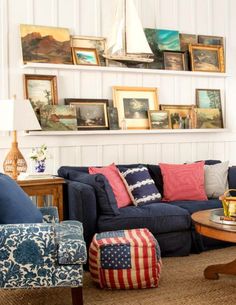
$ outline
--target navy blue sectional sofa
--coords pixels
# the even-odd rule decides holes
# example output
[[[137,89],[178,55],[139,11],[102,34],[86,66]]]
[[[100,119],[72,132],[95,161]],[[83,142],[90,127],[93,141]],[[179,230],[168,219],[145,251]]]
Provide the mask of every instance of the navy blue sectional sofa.
[[[197,252],[226,245],[226,243],[203,237],[196,233],[191,218],[191,213],[201,210],[219,208],[223,206],[218,199],[210,199],[206,201],[177,201],[165,203],[160,202],[141,205],[143,206],[130,206],[118,209],[115,205],[114,200],[114,196],[107,180],[103,175],[88,175],[88,167],[79,167],[63,166],[58,170],[58,174],[66,180],[65,195],[65,214],[68,219],[82,221],[84,229],[84,238],[88,247],[95,233],[100,232],[115,230],[139,228],[148,228],[156,238],[160,245],[162,256],[180,256],[189,255],[190,252]],[[159,191],[163,193],[163,182],[161,172],[158,165],[142,164],[147,167]],[[229,188],[236,188],[236,167],[229,167],[228,178]],[[208,160],[204,163],[210,165],[220,162],[215,160]],[[123,168],[137,167],[138,164],[130,165],[119,165]]]

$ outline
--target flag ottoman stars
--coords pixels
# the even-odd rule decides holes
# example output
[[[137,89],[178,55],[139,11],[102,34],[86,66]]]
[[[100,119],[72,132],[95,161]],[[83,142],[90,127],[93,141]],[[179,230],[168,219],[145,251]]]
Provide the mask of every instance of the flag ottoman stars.
[[[93,279],[102,288],[130,289],[139,288],[145,288],[158,287],[161,269],[161,260],[160,249],[157,241],[148,229],[135,229],[131,230],[125,230],[106,232],[95,234],[89,249],[89,262],[90,272]]]

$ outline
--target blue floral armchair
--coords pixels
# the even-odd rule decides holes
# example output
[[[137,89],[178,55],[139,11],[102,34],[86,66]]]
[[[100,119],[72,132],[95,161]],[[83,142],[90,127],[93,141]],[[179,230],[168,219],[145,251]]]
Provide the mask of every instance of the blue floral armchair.
[[[83,266],[86,262],[86,247],[83,238],[83,231],[82,224],[77,221],[64,221],[59,224],[57,209],[53,207],[49,207],[40,209],[44,216],[45,222],[37,224],[20,224],[0,225],[0,288],[5,288],[9,289],[18,288],[55,287],[64,286],[71,287],[73,305],[83,304],[82,292],[83,276]]]

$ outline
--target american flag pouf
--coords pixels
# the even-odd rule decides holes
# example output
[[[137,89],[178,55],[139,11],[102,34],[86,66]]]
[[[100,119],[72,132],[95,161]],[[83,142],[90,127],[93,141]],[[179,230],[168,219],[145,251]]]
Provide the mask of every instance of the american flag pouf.
[[[95,234],[91,243],[89,251],[89,266],[91,275],[94,281],[99,284],[101,288],[133,289],[138,288],[145,288],[158,287],[161,269],[161,262],[160,249],[157,241],[148,229],[134,229],[130,230],[124,230],[107,232]]]

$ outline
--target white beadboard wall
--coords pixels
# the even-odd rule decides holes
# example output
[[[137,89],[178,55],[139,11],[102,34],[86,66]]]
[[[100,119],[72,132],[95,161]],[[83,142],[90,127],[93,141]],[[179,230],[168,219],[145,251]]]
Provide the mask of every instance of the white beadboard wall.
[[[209,132],[205,133],[197,132],[179,133],[101,134],[77,135],[31,136],[19,135],[19,144],[22,152],[27,157],[32,147],[38,146],[44,143],[48,145],[51,155],[47,165],[48,171],[55,173],[60,165],[90,165],[115,163],[129,163],[142,162],[146,163],[169,162],[175,163],[210,158],[225,160],[230,160],[230,164],[236,164],[236,39],[235,31],[236,25],[235,13],[236,9],[236,0],[134,0],[144,28],[145,27],[175,29],[181,32],[211,35],[218,35],[226,37],[226,66],[228,77],[199,76],[193,75],[169,75],[154,73],[136,73],[131,70],[127,72],[102,70],[57,69],[33,68],[23,69],[22,65],[19,29],[19,24],[31,24],[66,27],[70,29],[71,34],[99,36],[107,36],[110,31],[117,1],[122,0],[0,0],[0,99],[6,99],[16,94],[19,98],[23,98],[23,74],[52,74],[57,75],[58,85],[59,103],[63,103],[63,99],[67,97],[90,98],[112,98],[112,85],[158,87],[160,104],[195,104],[195,88],[221,88],[226,131],[217,133]],[[11,139],[8,133],[0,134],[0,163],[1,165],[10,146]]]

